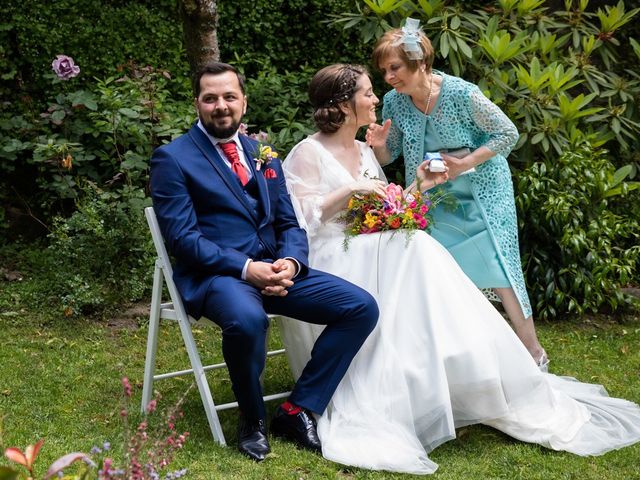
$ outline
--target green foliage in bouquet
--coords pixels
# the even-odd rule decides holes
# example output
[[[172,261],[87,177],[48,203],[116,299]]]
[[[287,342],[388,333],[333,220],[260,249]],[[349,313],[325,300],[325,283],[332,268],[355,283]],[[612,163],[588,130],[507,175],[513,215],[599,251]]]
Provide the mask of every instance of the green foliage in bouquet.
[[[636,216],[623,216],[616,212],[616,204],[628,198],[634,198],[633,203],[640,202],[640,182],[624,182],[631,169],[627,166],[617,170],[602,151],[585,144],[561,156],[555,161],[536,162],[520,174],[516,187],[516,200],[520,222],[520,238],[526,277],[533,306],[539,318],[552,318],[569,313],[578,315],[607,307],[614,309],[626,302],[621,289],[634,279],[640,256],[640,219]]]

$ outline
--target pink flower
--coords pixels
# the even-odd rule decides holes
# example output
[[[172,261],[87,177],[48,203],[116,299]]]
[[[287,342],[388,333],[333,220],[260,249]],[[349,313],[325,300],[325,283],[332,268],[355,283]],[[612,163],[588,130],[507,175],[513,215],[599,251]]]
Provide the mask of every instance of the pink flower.
[[[402,208],[403,188],[390,182],[385,190],[387,195],[386,200],[391,207],[392,207],[393,211],[398,211]]]
[[[71,57],[64,55],[57,55],[52,64],[52,68],[55,73],[59,78],[63,80],[67,80],[76,76],[80,73],[80,68],[76,65]]]
[[[82,460],[87,463],[91,462],[90,458],[86,454],[79,452],[74,452],[65,455],[56,460],[49,468],[43,480],[48,480],[55,476],[57,476],[64,470],[72,464],[77,461]]]
[[[146,408],[146,412],[149,413],[151,413],[155,411],[157,406],[157,402],[156,399],[152,399],[149,403]]]
[[[124,393],[127,398],[131,398],[132,390],[131,385],[127,377],[123,377],[122,380],[122,384],[124,391]]]
[[[268,133],[267,133],[263,131],[259,131],[258,134],[254,133],[250,135],[249,136],[259,142],[264,143],[268,142]]]

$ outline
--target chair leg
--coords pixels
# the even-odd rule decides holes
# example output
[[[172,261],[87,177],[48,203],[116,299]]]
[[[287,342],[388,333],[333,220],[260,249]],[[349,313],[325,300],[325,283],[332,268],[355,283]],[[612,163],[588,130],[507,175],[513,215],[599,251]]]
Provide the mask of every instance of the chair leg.
[[[145,413],[147,406],[152,399],[155,370],[155,362],[157,349],[161,304],[162,298],[163,274],[157,260],[154,271],[154,276],[148,333],[144,375],[143,380],[143,387],[141,403],[141,412]]]
[[[189,357],[195,378],[214,440],[224,446],[226,443],[224,435],[206,376],[206,373],[203,367],[192,332],[191,324],[187,318],[179,318],[178,320],[187,352]]]

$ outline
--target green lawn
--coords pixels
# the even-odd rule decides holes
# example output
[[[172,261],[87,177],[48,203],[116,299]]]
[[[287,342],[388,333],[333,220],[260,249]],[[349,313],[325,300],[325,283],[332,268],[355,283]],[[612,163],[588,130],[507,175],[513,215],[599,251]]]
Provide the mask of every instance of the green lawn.
[[[41,438],[46,439],[37,464],[40,477],[55,458],[70,451],[88,451],[94,446],[110,440],[116,453],[122,444],[121,399],[120,377],[128,376],[134,386],[133,421],[138,422],[137,407],[140,399],[147,329],[144,308],[133,315],[122,312],[107,320],[71,319],[42,311],[31,311],[22,305],[18,288],[0,282],[0,415],[5,416],[1,447],[16,446],[23,448]],[[487,427],[474,426],[459,430],[457,439],[437,449],[430,457],[441,466],[433,479],[639,479],[640,444],[596,458],[583,458],[516,441]],[[273,452],[265,462],[256,464],[240,455],[234,448],[237,411],[222,412],[221,417],[230,447],[217,446],[211,437],[196,389],[189,391],[183,410],[186,415],[177,428],[191,432],[186,445],[178,454],[170,469],[189,468],[188,479],[308,479],[331,478],[360,479],[407,478],[412,476],[347,468],[329,462],[314,454],[294,449],[286,442],[272,440]],[[574,376],[584,381],[604,384],[612,395],[640,402],[640,317],[629,317],[615,321],[603,316],[539,325],[539,335],[552,360],[551,369],[554,373]],[[165,324],[162,330],[158,357],[159,369],[186,368],[187,360],[176,325]],[[269,360],[265,383],[267,391],[280,391],[290,387],[291,378],[285,358]],[[171,406],[189,386],[191,379],[168,379],[157,384],[163,406]],[[207,361],[218,360],[219,331],[213,328],[196,330],[195,335]],[[208,375],[220,402],[232,399],[226,372],[218,371]],[[276,332],[272,342],[279,343]]]

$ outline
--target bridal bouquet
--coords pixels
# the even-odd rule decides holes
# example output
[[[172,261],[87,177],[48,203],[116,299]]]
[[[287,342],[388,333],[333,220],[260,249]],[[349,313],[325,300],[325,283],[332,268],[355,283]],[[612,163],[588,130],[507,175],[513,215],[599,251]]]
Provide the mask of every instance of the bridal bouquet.
[[[386,186],[386,197],[381,197],[375,194],[356,194],[350,199],[347,209],[342,218],[346,226],[345,232],[348,238],[355,235],[400,229],[411,230],[428,230],[432,224],[431,211],[432,202],[429,195],[416,192],[405,195],[401,186],[391,183]]]

